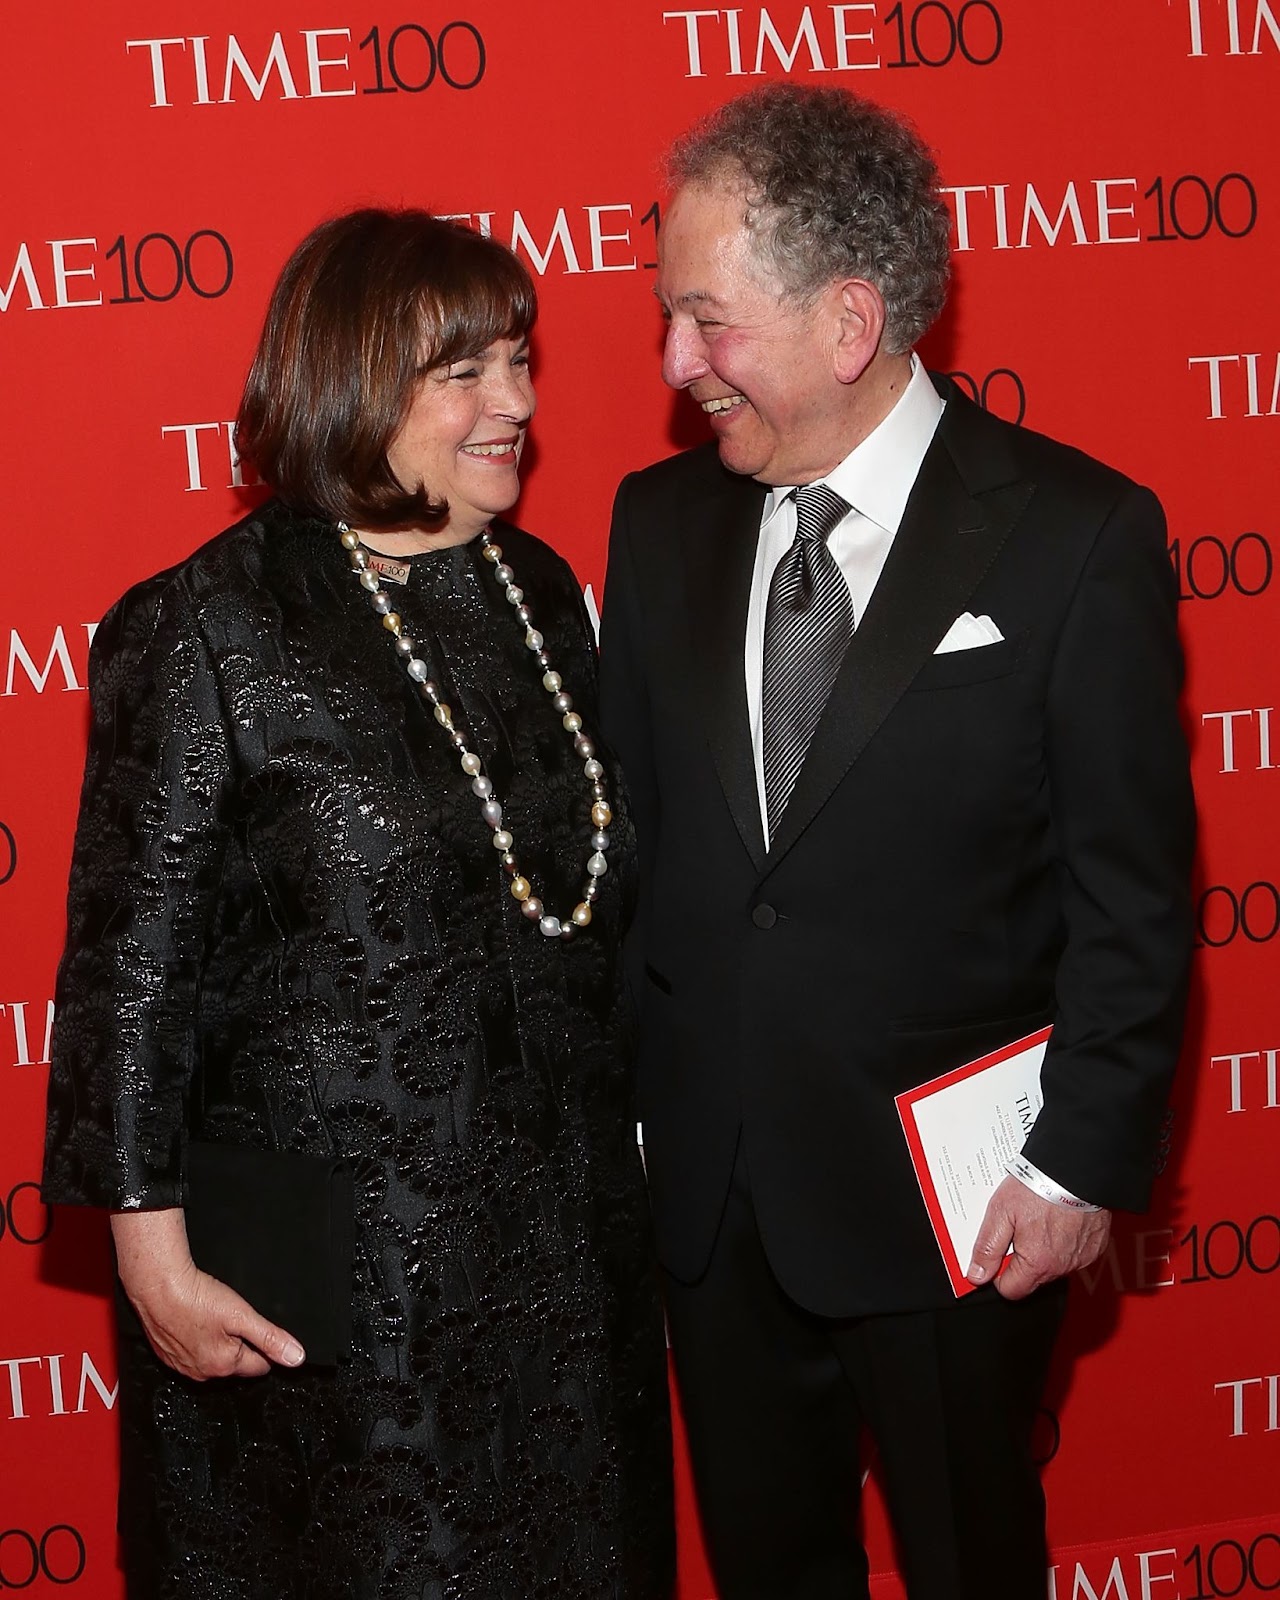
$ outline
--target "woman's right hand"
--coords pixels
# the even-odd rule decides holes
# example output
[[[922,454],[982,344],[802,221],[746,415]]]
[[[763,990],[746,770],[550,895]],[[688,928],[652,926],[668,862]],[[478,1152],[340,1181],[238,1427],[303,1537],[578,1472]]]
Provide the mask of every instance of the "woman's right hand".
[[[112,1213],[112,1230],[121,1282],[156,1355],[175,1371],[197,1381],[221,1377],[252,1377],[266,1375],[273,1363],[295,1368],[306,1358],[302,1347],[290,1334],[259,1315],[250,1304],[226,1284],[199,1269],[190,1256],[182,1209]]]

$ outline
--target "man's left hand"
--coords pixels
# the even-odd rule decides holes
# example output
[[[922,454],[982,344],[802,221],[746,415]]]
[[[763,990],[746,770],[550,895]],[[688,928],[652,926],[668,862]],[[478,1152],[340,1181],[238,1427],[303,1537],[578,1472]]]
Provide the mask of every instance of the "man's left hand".
[[[1087,1211],[1065,1206],[1043,1199],[1013,1176],[1006,1176],[989,1201],[966,1277],[977,1284],[995,1280],[997,1290],[1008,1299],[1022,1299],[1049,1281],[1089,1265],[1105,1251],[1110,1237],[1111,1214],[1108,1210]],[[1011,1242],[1013,1247],[1007,1266],[999,1272]]]

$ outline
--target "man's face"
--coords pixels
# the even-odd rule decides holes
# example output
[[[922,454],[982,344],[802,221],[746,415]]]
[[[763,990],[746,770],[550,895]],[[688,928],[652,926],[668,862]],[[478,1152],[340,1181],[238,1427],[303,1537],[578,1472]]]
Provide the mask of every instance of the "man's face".
[[[758,259],[744,222],[745,200],[740,187],[689,185],[675,194],[661,225],[656,290],[669,322],[661,374],[670,387],[686,390],[709,417],[725,467],[766,484],[803,484],[831,470],[847,452],[847,393],[833,371],[833,354],[840,330],[826,294],[807,304],[785,295],[769,268]]]

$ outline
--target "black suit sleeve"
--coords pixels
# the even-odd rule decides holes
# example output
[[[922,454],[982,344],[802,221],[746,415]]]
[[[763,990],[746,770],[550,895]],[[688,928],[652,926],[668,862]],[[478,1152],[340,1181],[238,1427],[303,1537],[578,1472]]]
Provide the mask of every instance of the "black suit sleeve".
[[[200,970],[210,910],[217,892],[227,833],[224,814],[231,760],[218,689],[200,630],[176,583],[161,577],[131,591],[108,615],[95,635],[90,661],[91,732],[70,877],[67,940],[58,976],[56,1021],[50,1074],[43,1193],[47,1201],[146,1210],[181,1204],[187,1098],[195,1063]]]
[[[1194,823],[1186,744],[1176,708],[1182,671],[1176,628],[1176,587],[1167,554],[1163,513],[1150,491],[1129,487],[1100,530],[1067,612],[1048,688],[1046,731],[1050,797],[1067,940],[1056,980],[1056,1021],[1042,1073],[1045,1106],[1024,1150],[1025,1157],[1078,1196],[1111,1207],[1141,1210],[1148,1201],[1156,1142],[1180,1043],[1192,930],[1189,882]]]
[[[655,768],[651,714],[641,622],[641,603],[630,545],[629,507],[633,477],[622,481],[615,499],[601,619],[600,652],[600,709],[602,733],[620,761],[628,800],[636,830],[640,878],[639,906],[626,943],[626,968],[632,993],[641,994],[647,908],[653,880],[652,868],[660,826],[660,803]]]
[[[643,860],[650,856],[659,826],[659,801],[655,780],[650,713],[640,620],[640,601],[630,546],[629,502],[632,477],[623,480],[615,500],[601,620],[600,663],[602,729],[623,767]]]

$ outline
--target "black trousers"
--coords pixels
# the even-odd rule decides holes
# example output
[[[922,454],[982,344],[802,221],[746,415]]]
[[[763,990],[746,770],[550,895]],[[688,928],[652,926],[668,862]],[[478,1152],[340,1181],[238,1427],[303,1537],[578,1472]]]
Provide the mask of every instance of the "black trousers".
[[[858,1531],[863,1428],[875,1439],[910,1600],[1044,1600],[1047,1568],[1043,1495],[1029,1445],[1054,1339],[1065,1307],[1065,1282],[1013,1303],[987,1288],[938,1310],[834,1320],[812,1315],[787,1298],[769,1267],[757,1227],[742,1149],[709,1269],[694,1286],[666,1280],[668,1317],[700,1511],[720,1600],[866,1600],[868,1564]]]

